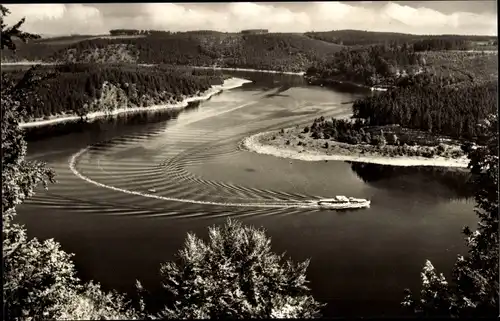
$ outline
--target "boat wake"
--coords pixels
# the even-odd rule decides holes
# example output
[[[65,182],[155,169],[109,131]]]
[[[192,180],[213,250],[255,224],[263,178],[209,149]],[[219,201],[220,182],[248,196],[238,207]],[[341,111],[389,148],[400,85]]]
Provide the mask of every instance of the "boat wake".
[[[79,158],[84,154],[89,151],[91,147],[89,146],[72,155],[69,160],[69,169],[75,176],[84,181],[95,186],[131,195],[167,201],[193,204],[213,206],[232,207],[270,208],[292,208],[315,209],[331,209],[335,210],[360,208],[369,206],[369,200],[368,202],[368,206],[363,206],[347,201],[349,202],[343,204],[337,203],[332,206],[326,205],[328,201],[319,199],[313,200],[289,201],[284,201],[272,203],[266,202],[237,203],[229,202],[222,202],[195,200],[190,199],[170,197],[153,194],[157,191],[153,189],[148,192],[143,192],[121,188],[105,184],[95,181],[79,172],[76,167]]]

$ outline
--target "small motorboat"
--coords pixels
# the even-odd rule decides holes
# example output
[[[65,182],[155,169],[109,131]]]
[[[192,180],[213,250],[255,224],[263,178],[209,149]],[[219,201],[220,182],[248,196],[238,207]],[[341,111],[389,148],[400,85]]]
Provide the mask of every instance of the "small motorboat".
[[[152,188],[148,189],[148,191],[152,193],[156,193],[156,189]]]
[[[362,208],[366,208],[370,207],[371,201],[369,200],[343,196],[335,196],[334,198],[328,199],[319,199],[316,203],[320,208],[331,209],[349,209]]]

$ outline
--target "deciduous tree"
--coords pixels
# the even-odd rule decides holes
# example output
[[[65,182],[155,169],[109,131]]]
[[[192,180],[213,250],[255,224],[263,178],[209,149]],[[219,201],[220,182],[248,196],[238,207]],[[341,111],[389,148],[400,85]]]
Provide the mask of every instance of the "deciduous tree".
[[[224,226],[210,228],[208,243],[189,233],[185,245],[179,253],[177,262],[167,262],[160,267],[165,292],[172,297],[172,302],[165,302],[165,308],[160,312],[160,317],[173,318],[310,318],[319,316],[320,305],[309,293],[306,278],[307,261],[297,264],[290,261],[283,262],[283,255],[277,255],[271,251],[270,239],[266,236],[264,230],[246,226],[234,220],[228,220]]]

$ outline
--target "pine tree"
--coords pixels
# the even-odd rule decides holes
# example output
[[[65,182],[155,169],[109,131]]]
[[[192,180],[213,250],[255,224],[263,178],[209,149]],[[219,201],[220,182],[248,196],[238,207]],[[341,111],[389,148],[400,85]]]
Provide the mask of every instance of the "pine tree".
[[[4,22],[5,17],[10,14],[10,10],[4,6],[0,4],[0,13],[1,11],[0,20],[1,29],[0,48],[2,50],[6,48],[6,47],[14,52],[17,48],[13,38],[17,38],[26,43],[30,40],[42,38],[38,35],[29,33],[21,31],[20,28],[25,21],[25,17],[12,26],[8,27]]]

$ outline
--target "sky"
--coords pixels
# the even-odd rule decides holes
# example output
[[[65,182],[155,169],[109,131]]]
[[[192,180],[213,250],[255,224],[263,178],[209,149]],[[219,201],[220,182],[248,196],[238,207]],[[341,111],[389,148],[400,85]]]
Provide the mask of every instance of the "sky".
[[[226,32],[237,32],[243,29],[267,28],[271,32],[299,32],[350,29],[421,34],[444,34],[497,35],[497,8],[496,1],[470,1],[392,1],[324,2],[263,2],[193,3],[144,3],[56,4],[11,4],[5,6],[11,10],[11,14],[5,19],[8,24],[16,23],[20,18],[25,17],[24,31],[53,36],[75,34],[95,35],[108,33],[110,29],[150,29],[176,31],[199,30],[216,30]]]

